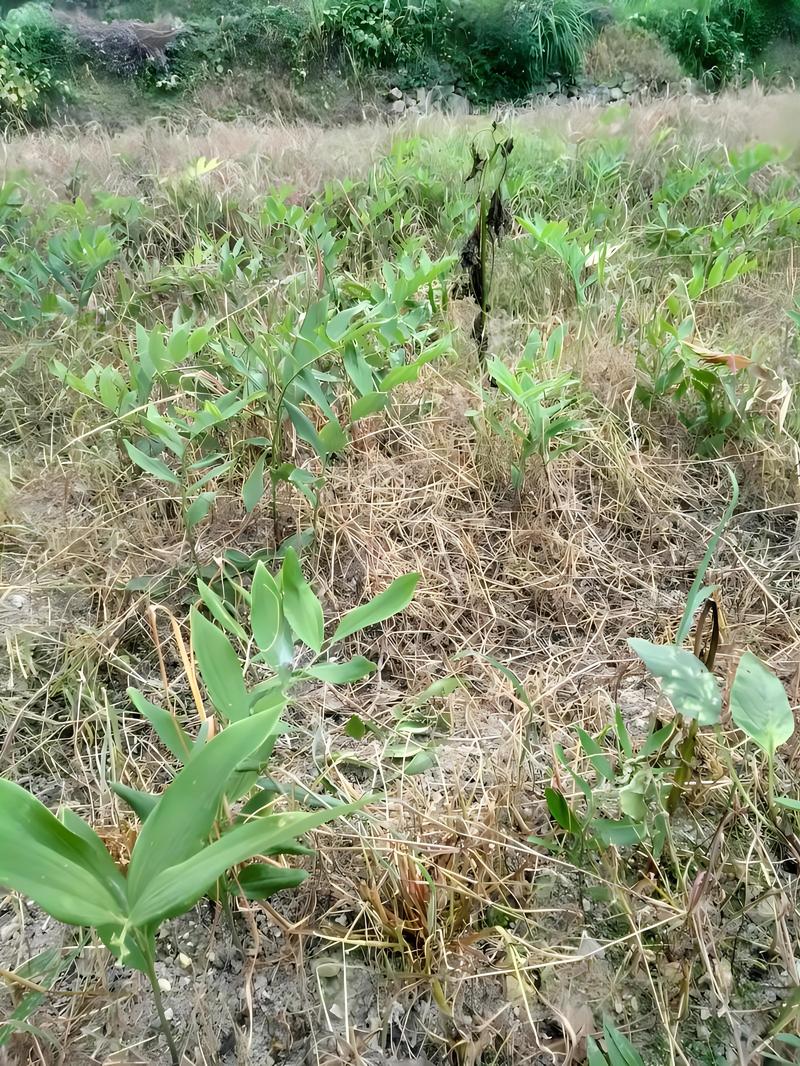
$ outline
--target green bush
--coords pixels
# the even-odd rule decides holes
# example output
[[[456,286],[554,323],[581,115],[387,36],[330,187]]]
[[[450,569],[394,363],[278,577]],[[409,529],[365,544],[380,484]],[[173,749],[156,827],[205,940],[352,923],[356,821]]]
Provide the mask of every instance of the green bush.
[[[795,37],[800,31],[800,0],[697,0],[687,3],[683,0],[640,0],[625,6],[632,20],[660,37],[681,61],[689,73],[717,85],[732,80],[753,64],[772,41],[778,38]]]
[[[328,39],[339,44],[357,66],[395,68],[410,81],[451,80],[469,88],[476,97],[491,100],[503,97],[521,97],[550,75],[572,75],[581,65],[584,49],[592,33],[591,11],[586,0],[422,0],[414,6],[403,0],[331,0],[321,13],[321,31]]]
[[[10,12],[5,20],[0,21],[0,121],[5,125],[34,120],[41,114],[50,98],[66,88],[60,77],[66,67],[68,54],[64,36],[46,7],[36,4],[27,4]]]

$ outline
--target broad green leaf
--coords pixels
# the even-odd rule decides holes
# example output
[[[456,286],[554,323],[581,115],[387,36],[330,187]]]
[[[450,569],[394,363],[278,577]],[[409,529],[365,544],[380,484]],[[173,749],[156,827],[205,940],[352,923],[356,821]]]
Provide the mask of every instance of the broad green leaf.
[[[252,900],[265,899],[279,891],[298,887],[309,876],[306,870],[274,866],[266,863],[250,863],[239,871],[236,878],[231,883],[231,890],[237,894],[241,892],[245,898]]]
[[[208,585],[202,579],[198,579],[198,590],[203,603],[208,609],[214,619],[225,629],[240,639],[243,643],[247,643],[247,635],[244,629],[238,621],[229,611],[221,597]]]
[[[354,402],[350,411],[350,419],[351,423],[372,415],[380,411],[385,409],[389,401],[388,394],[381,392],[369,392]]]
[[[392,582],[390,586],[367,603],[345,614],[338,624],[333,636],[333,642],[339,641],[366,627],[379,623],[404,610],[411,601],[421,575],[416,572],[399,578]]]
[[[586,731],[579,727],[575,727],[577,732],[583,749],[599,776],[607,781],[612,781],[614,778],[614,773],[609,761],[598,744]]]
[[[280,631],[282,614],[280,596],[277,584],[261,560],[259,560],[252,580],[251,595],[250,622],[254,638],[260,650],[265,653],[273,647]]]
[[[608,1062],[594,1039],[595,1038],[589,1037],[587,1045],[588,1059],[588,1066],[608,1066]]]
[[[312,813],[300,812],[266,816],[232,828],[216,841],[181,861],[176,862],[148,880],[132,903],[131,920],[134,925],[144,925],[183,913],[208,891],[229,868],[255,856],[293,843],[296,837],[338,816],[352,812],[361,805],[357,803]],[[263,715],[231,727],[226,732],[260,721]],[[161,813],[160,808],[142,829],[142,835]],[[209,751],[224,733],[207,747]]]
[[[147,455],[126,439],[123,443],[130,458],[139,468],[159,479],[180,487],[181,481],[161,460]]]
[[[644,798],[649,784],[649,778],[648,771],[643,770],[636,773],[631,781],[619,790],[619,803],[622,814],[637,822],[642,822],[647,816],[647,806]]]
[[[95,926],[122,922],[125,904],[124,879],[103,847],[106,859],[100,860],[98,848],[83,837],[71,831],[28,791],[8,780],[0,779],[0,883],[32,899],[57,920],[72,925]]]
[[[796,811],[800,811],[800,799],[794,798],[787,796],[776,796],[775,801],[778,805],[786,809]]]
[[[344,727],[345,734],[353,739],[358,740],[362,739],[368,731],[368,727],[362,718],[358,714],[353,714],[348,720]]]
[[[267,453],[263,453],[256,462],[250,474],[245,481],[242,488],[242,500],[247,514],[251,514],[263,497],[265,490],[264,472]]]
[[[700,725],[713,725],[719,721],[721,710],[721,695],[716,680],[701,661],[689,651],[672,645],[659,645],[637,638],[629,638],[628,642],[633,651],[642,659],[652,675],[661,681],[662,690],[678,713],[689,719],[697,719]]]
[[[312,446],[317,456],[322,457],[327,454],[327,450],[316,429],[309,419],[301,409],[285,400],[283,405],[299,437],[304,441]]]
[[[150,722],[159,738],[170,753],[183,764],[191,752],[191,740],[173,715],[168,711],[150,702],[136,689],[129,686],[127,693],[129,698],[139,712]]]
[[[322,428],[319,433],[319,438],[324,447],[326,455],[334,454],[342,452],[347,446],[349,439],[346,433],[337,420],[329,420]]]
[[[580,834],[582,830],[582,824],[570,807],[562,793],[548,786],[545,790],[545,798],[548,809],[552,817],[561,828],[574,835]]]
[[[204,492],[197,496],[187,508],[185,517],[186,525],[188,530],[192,530],[195,526],[207,516],[214,502],[216,495],[214,492]]]
[[[377,668],[374,663],[358,655],[347,662],[341,663],[331,662],[316,664],[305,669],[305,673],[321,681],[332,684],[344,684],[356,682],[373,673]]]
[[[190,866],[204,847],[216,819],[231,776],[245,759],[266,742],[277,725],[280,714],[279,706],[275,711],[253,716],[229,726],[193,755],[160,797],[157,807],[144,823],[133,850],[128,872],[128,899],[132,912],[136,912],[140,900],[150,895],[153,885],[164,872],[183,863]],[[149,910],[147,916],[137,918],[133,924],[144,924],[166,916]],[[210,882],[204,881],[197,898],[208,888]]]
[[[298,558],[294,550],[290,548],[286,552],[282,568],[283,611],[296,636],[318,654],[321,649],[324,633],[324,619],[322,606],[303,576]]]
[[[793,714],[784,687],[778,678],[752,653],[746,651],[740,659],[731,689],[730,698],[731,715],[736,726],[744,731],[771,758],[777,748],[792,736],[795,726]]]
[[[192,647],[203,679],[216,710],[228,721],[236,721],[246,716],[249,700],[238,655],[224,633],[193,607],[190,614]]]
[[[631,846],[639,843],[647,836],[645,827],[627,819],[616,820],[596,818],[591,821],[591,829],[600,840],[607,846],[614,846],[618,847]]]
[[[128,805],[142,822],[146,820],[157,806],[160,797],[130,787],[118,782],[110,782],[109,786],[114,793]]]
[[[643,1059],[627,1038],[606,1018],[604,1022],[603,1031],[607,1054],[609,1058],[609,1066],[644,1066]]]

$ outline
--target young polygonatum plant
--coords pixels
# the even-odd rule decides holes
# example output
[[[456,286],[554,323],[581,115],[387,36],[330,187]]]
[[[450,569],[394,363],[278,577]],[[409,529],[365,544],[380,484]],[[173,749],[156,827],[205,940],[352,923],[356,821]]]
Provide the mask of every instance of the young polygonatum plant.
[[[298,835],[354,809],[357,805],[342,805],[312,812],[267,813],[239,819],[232,825],[220,825],[220,812],[248,759],[253,759],[277,732],[282,705],[238,721],[189,754],[186,763],[150,810],[137,837],[126,873],[120,869],[93,828],[66,808],[57,817],[25,789],[8,780],[0,780],[0,883],[35,900],[49,915],[67,924],[93,928],[120,963],[147,973],[160,1005],[154,966],[156,934],[161,922],[186,912],[230,870],[256,856],[296,848]],[[259,868],[245,875],[244,894],[270,887],[259,883],[270,872]],[[179,1060],[167,1029],[173,1061]]]

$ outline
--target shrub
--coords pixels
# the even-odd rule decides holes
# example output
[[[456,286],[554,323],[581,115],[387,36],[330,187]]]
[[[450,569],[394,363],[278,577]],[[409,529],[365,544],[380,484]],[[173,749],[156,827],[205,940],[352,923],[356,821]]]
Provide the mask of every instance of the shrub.
[[[56,75],[67,59],[63,36],[46,8],[36,4],[28,4],[10,12],[6,19],[0,22],[0,119],[5,124],[32,120],[41,112],[50,96],[65,87]]]
[[[626,22],[610,25],[603,29],[587,51],[585,63],[585,70],[588,76],[598,83],[610,82],[624,74],[630,74],[641,81],[651,85],[662,85],[678,81],[684,73],[676,56],[670,52],[655,34],[633,23]]]
[[[800,2],[796,0],[697,0],[688,4],[681,0],[642,0],[625,6],[633,11],[632,18],[661,38],[678,57],[689,72],[698,77],[705,77],[717,84],[730,80],[740,74],[744,68],[753,63],[770,42],[779,37],[795,37],[800,31]]]
[[[321,15],[321,31],[334,41],[338,41],[357,65],[399,68],[413,82],[432,70],[470,88],[478,98],[522,97],[550,74],[569,75],[578,69],[592,31],[591,9],[585,0],[423,0],[414,6],[402,0],[333,0]]]
[[[455,17],[458,47],[455,58],[464,67],[465,75],[483,96],[522,96],[551,74],[570,75],[581,66],[585,47],[591,35],[590,7],[580,0],[461,0]]]

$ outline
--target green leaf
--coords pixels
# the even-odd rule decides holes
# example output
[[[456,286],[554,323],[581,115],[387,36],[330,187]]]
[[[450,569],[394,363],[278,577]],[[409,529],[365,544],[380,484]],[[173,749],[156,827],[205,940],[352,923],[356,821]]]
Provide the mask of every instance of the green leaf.
[[[322,457],[327,454],[327,450],[317,431],[307,416],[297,407],[285,400],[283,405],[299,437],[312,446],[317,456]]]
[[[264,863],[251,863],[240,870],[235,880],[231,882],[231,890],[238,895],[241,891],[245,898],[252,900],[265,899],[282,890],[296,888],[308,878],[308,872],[302,869],[279,867]]]
[[[730,693],[730,708],[732,718],[737,727],[741,729],[769,756],[773,756],[777,748],[792,736],[795,726],[793,714],[784,688],[779,679],[752,653],[745,651],[739,662]]]
[[[164,874],[183,863],[190,867],[204,847],[217,817],[230,779],[241,763],[267,741],[278,725],[281,710],[278,706],[274,711],[259,714],[228,726],[195,754],[163,793],[154,812],[145,821],[134,847],[128,871],[128,897],[133,924],[141,925],[178,913],[168,907],[164,913],[159,912],[153,887]],[[209,882],[203,881],[196,898],[224,871],[220,870]],[[174,891],[178,889],[173,876],[168,882]],[[243,861],[248,855],[232,861]]]
[[[307,668],[303,672],[321,681],[332,684],[344,684],[356,682],[373,673],[377,668],[374,663],[358,655],[347,662],[341,663],[330,662],[317,664]]]
[[[608,1062],[593,1037],[589,1037],[587,1045],[588,1059],[588,1066],[608,1066]]]
[[[598,744],[586,731],[579,727],[575,727],[577,732],[583,749],[599,776],[607,781],[612,781],[614,778],[614,773],[609,761]]]
[[[158,805],[159,797],[127,786],[120,782],[110,782],[109,786],[113,792],[127,804],[143,823]]]
[[[190,612],[192,645],[199,669],[215,708],[228,721],[236,721],[247,716],[249,699],[237,653],[223,632],[201,614],[194,606]]]
[[[159,479],[180,487],[181,481],[162,461],[147,455],[126,439],[123,443],[132,462],[141,469]]]
[[[689,651],[673,645],[659,645],[637,638],[629,638],[628,642],[633,651],[642,659],[652,675],[661,681],[662,690],[678,712],[688,719],[697,719],[700,725],[713,725],[719,721],[721,710],[721,696],[716,680],[701,661]]]
[[[369,392],[354,402],[350,411],[350,419],[351,423],[372,415],[380,411],[385,409],[389,401],[388,394],[380,392]]]
[[[591,829],[604,845],[620,847],[636,845],[646,838],[646,828],[627,819],[616,820],[596,818],[591,821]]]
[[[263,497],[265,490],[264,472],[267,453],[263,453],[256,462],[250,474],[245,481],[242,488],[242,500],[247,514],[251,514]]]
[[[123,920],[125,904],[125,881],[98,837],[96,844],[88,842],[85,835],[72,832],[29,792],[9,780],[0,779],[0,883],[32,899],[57,920],[72,925],[92,926],[118,924]],[[86,833],[94,832],[86,825]]]
[[[329,420],[322,428],[319,433],[319,438],[322,443],[325,450],[324,454],[328,455],[342,452],[346,448],[349,441],[347,434],[338,422],[334,420]]]
[[[244,629],[229,611],[221,597],[208,585],[202,579],[198,579],[198,590],[202,601],[216,621],[225,629],[240,639],[243,643],[247,643],[247,635]]]
[[[137,689],[130,687],[127,690],[128,697],[139,712],[150,722],[159,738],[167,749],[179,762],[184,763],[190,754],[192,746],[190,739],[173,714],[149,701]]]
[[[800,799],[794,798],[787,796],[775,796],[775,802],[781,807],[795,811],[800,811]]]
[[[135,925],[144,925],[183,913],[211,888],[230,867],[270,850],[274,851],[292,843],[298,835],[358,808],[361,804],[357,803],[312,813],[296,812],[262,817],[234,827],[213,843],[151,877],[132,905],[131,920]],[[227,733],[260,721],[263,715],[231,727],[209,744],[207,751]],[[145,825],[136,847],[147,829],[161,813],[160,809]]]
[[[394,580],[390,586],[367,603],[345,614],[338,624],[333,636],[333,642],[339,641],[368,626],[379,623],[404,610],[411,601],[421,575],[417,573],[412,573]]]
[[[253,635],[260,650],[265,653],[273,647],[280,631],[282,614],[280,595],[277,584],[261,560],[259,560],[252,580],[250,618]]]
[[[603,1033],[610,1066],[644,1066],[643,1059],[627,1038],[612,1025],[608,1019],[604,1019]]]
[[[324,633],[324,619],[322,606],[303,576],[297,555],[292,547],[286,551],[281,572],[283,591],[283,611],[296,636],[318,654],[321,649]]]
[[[582,824],[570,807],[562,793],[548,786],[545,790],[545,798],[549,812],[558,825],[563,829],[574,835],[579,835],[582,830]]]
[[[216,496],[216,492],[203,492],[191,502],[186,511],[185,520],[188,531],[192,529],[207,516],[214,502]]]
[[[345,734],[353,739],[358,740],[362,739],[368,731],[368,727],[362,718],[357,714],[353,714],[348,720],[344,727]]]

